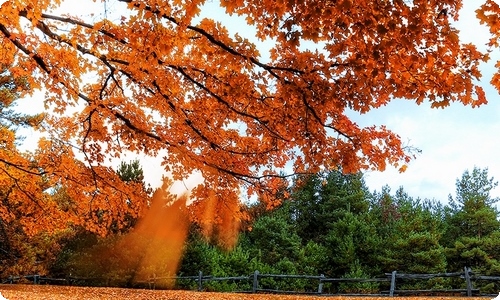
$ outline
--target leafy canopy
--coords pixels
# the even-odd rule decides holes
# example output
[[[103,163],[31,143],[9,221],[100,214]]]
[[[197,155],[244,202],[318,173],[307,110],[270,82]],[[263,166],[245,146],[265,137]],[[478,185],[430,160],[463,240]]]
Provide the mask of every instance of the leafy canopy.
[[[363,113],[386,104],[395,98],[403,98],[420,103],[427,101],[434,107],[444,107],[455,101],[475,107],[486,103],[484,92],[477,82],[481,75],[477,66],[489,56],[478,51],[474,45],[462,43],[450,22],[457,19],[462,2],[458,0],[394,1],[273,1],[263,0],[219,1],[226,13],[241,16],[251,25],[259,39],[276,41],[266,60],[252,42],[238,35],[230,35],[222,24],[210,18],[195,19],[205,1],[116,0],[112,7],[123,12],[120,18],[94,17],[86,19],[74,14],[59,14],[54,12],[62,3],[58,0],[10,0],[0,6],[0,36],[6,55],[0,56],[0,64],[17,53],[18,57],[10,71],[19,78],[25,78],[30,88],[46,90],[45,105],[53,112],[46,117],[44,127],[50,138],[40,142],[37,161],[53,179],[68,182],[73,195],[82,205],[76,210],[88,216],[88,222],[98,222],[107,215],[95,209],[105,207],[110,219],[118,217],[113,211],[130,209],[124,202],[117,178],[103,165],[109,157],[119,157],[125,150],[155,156],[165,152],[164,167],[176,179],[185,178],[194,171],[200,171],[205,181],[192,192],[193,199],[213,198],[217,202],[236,202],[242,186],[272,203],[272,195],[282,188],[280,171],[289,166],[293,173],[308,173],[339,168],[348,173],[366,169],[384,170],[389,164],[403,170],[413,155],[402,144],[399,136],[383,126],[360,127],[345,114],[350,110]],[[498,47],[498,4],[488,0],[478,12],[479,19],[491,28],[493,36],[489,47]],[[307,41],[325,46],[321,51],[303,49]],[[75,153],[83,153],[83,163],[75,162]],[[498,73],[491,83],[500,88]],[[92,1],[82,0],[77,4],[83,6]]]

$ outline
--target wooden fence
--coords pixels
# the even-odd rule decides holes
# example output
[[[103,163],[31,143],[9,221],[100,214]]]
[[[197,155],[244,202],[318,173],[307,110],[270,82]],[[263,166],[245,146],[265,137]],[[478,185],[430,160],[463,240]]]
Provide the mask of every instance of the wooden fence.
[[[407,274],[397,273],[395,270],[391,273],[386,273],[386,276],[390,276],[391,283],[389,292],[389,296],[399,295],[406,294],[420,294],[424,293],[428,294],[433,293],[459,293],[470,297],[471,296],[476,295],[480,293],[479,289],[475,289],[472,284],[472,280],[478,279],[477,278],[469,267],[465,267],[463,272],[448,273],[426,274]],[[427,280],[435,278],[445,278],[454,277],[463,278],[465,281],[465,289],[443,289],[421,290],[401,290],[397,289],[396,283],[397,279],[410,280]],[[486,277],[485,275],[480,277]]]
[[[237,291],[235,292],[256,293],[275,293],[302,294],[331,295],[332,293],[325,292],[324,287],[325,283],[335,284],[346,283],[354,284],[359,283],[386,283],[390,290],[378,290],[379,294],[373,293],[368,295],[380,295],[392,297],[394,296],[426,294],[448,294],[468,296],[475,296],[481,294],[479,288],[474,288],[473,281],[487,281],[500,282],[500,276],[486,276],[473,273],[470,268],[465,267],[463,272],[428,274],[414,274],[398,273],[396,270],[390,273],[386,273],[384,277],[374,278],[329,278],[322,275],[292,275],[270,274],[261,274],[258,270],[248,276],[220,277],[205,275],[200,271],[198,275],[192,276],[164,277],[153,277],[142,283],[151,289],[155,289],[159,283],[167,281],[186,280],[193,280],[196,284],[199,291],[205,290],[206,284],[212,281],[226,281],[235,282],[240,281],[245,282],[252,288],[249,290]],[[453,277],[464,281],[462,285],[466,288],[450,289],[424,289],[420,290],[402,289],[398,289],[398,283],[419,280],[429,280],[435,278],[453,278]],[[307,280],[317,284],[317,288],[311,291],[281,290],[277,288],[266,288],[261,286],[261,282],[263,278],[267,278],[291,280]],[[52,278],[36,275],[30,275],[26,276],[12,276],[0,282],[5,283],[15,283],[23,278],[31,281],[35,284],[62,284],[71,285],[77,282],[84,282],[87,280],[96,280],[96,278],[79,278],[75,277],[59,278]],[[364,295],[359,293],[352,293],[348,295]],[[345,295],[347,294],[334,293],[337,295]],[[482,294],[484,296],[492,294]]]

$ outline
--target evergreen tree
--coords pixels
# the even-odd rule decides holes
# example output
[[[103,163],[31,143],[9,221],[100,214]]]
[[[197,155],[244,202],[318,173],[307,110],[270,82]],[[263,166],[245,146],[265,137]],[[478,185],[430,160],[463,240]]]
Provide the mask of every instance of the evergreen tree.
[[[253,225],[251,231],[247,232],[245,236],[247,245],[251,246],[251,254],[253,257],[257,257],[264,263],[270,265],[277,265],[282,259],[287,258],[288,260],[295,261],[298,259],[301,246],[301,239],[296,233],[293,227],[278,213],[270,215],[265,215],[256,220]]]
[[[387,272],[396,270],[408,273],[436,273],[446,271],[446,260],[443,247],[439,243],[443,230],[441,219],[441,211],[438,205],[431,201],[422,201],[418,198],[414,199],[407,194],[402,187],[393,196],[389,194],[391,190],[386,187],[381,194],[374,194],[375,198],[379,198],[377,207],[372,210],[373,217],[378,218],[377,227],[381,238],[384,242],[379,249],[379,260],[382,271]]]
[[[377,235],[376,228],[370,223],[367,213],[355,214],[349,211],[345,211],[342,217],[335,221],[329,224],[330,230],[326,233],[325,242],[324,244],[327,250],[329,261],[330,270],[327,274],[334,277],[343,277],[349,274],[363,274],[367,277],[378,274],[378,270],[375,253],[381,242]]]
[[[351,212],[357,214],[368,211],[369,205],[367,198],[368,192],[361,173],[353,174],[344,174],[340,171],[333,171],[325,174],[322,173],[302,179],[304,183],[299,184],[297,190],[292,194],[289,207],[291,217],[299,235],[304,241],[314,241],[320,243],[324,241],[326,234],[331,227],[331,223],[343,218],[346,212]]]
[[[142,183],[144,180],[143,170],[140,164],[139,160],[135,159],[137,160],[133,160],[128,163],[122,161],[119,166],[117,170],[117,172],[120,177],[123,181],[130,182],[130,181]]]
[[[450,229],[451,238],[463,237],[463,236],[480,238],[488,235],[494,231],[499,229],[500,222],[498,220],[498,211],[494,206],[500,199],[490,197],[490,193],[499,183],[488,177],[488,169],[480,169],[475,167],[471,173],[468,170],[464,172],[461,179],[456,181],[456,198],[449,197],[449,220],[453,228]]]
[[[471,172],[465,171],[460,179],[456,180],[456,198],[449,197],[449,205],[445,214],[446,230],[442,242],[446,247],[446,254],[450,271],[462,270],[466,266],[472,268],[475,272],[488,275],[493,274],[497,275],[500,270],[500,230],[500,222],[498,218],[499,211],[494,206],[500,199],[491,197],[490,193],[498,184],[493,177],[489,177],[488,170],[475,167]],[[484,291],[492,291],[498,287],[491,285],[482,287]]]
[[[374,261],[376,245],[380,242],[377,237],[375,228],[370,222],[368,214],[369,206],[369,194],[361,173],[353,174],[344,174],[340,171],[333,171],[328,173],[311,176],[306,179],[292,195],[288,205],[291,222],[296,229],[298,235],[302,238],[303,244],[318,250],[324,251],[320,264],[315,268],[318,272],[326,275],[340,277],[349,274],[359,273],[360,269],[367,274],[373,274],[377,269]],[[312,258],[303,258],[307,260]]]

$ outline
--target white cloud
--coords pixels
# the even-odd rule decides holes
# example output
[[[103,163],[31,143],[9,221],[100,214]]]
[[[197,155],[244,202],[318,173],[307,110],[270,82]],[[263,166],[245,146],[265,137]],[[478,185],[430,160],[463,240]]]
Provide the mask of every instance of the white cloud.
[[[379,190],[383,185],[388,184],[393,191],[402,185],[411,196],[438,200],[446,202],[449,194],[455,195],[455,182],[466,169],[472,170],[475,166],[482,168],[489,168],[489,175],[500,179],[500,161],[497,156],[500,151],[500,140],[497,135],[500,130],[500,120],[499,116],[500,104],[493,100],[486,106],[476,109],[455,104],[445,109],[434,110],[427,107],[417,107],[412,103],[403,103],[390,104],[383,110],[376,113],[377,121],[386,125],[401,136],[403,140],[409,139],[412,145],[423,151],[415,160],[411,162],[406,172],[401,174],[394,169],[390,169],[384,172],[371,172],[366,175],[366,181],[370,188]],[[500,191],[494,191],[493,196],[500,196]]]

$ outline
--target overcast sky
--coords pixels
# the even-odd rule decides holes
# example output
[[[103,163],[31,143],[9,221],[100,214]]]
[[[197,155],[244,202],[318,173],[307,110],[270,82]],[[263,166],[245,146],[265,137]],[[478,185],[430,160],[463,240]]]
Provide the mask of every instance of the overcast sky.
[[[481,84],[485,89],[489,103],[482,107],[474,109],[456,103],[445,109],[432,109],[425,103],[419,106],[410,101],[397,100],[382,108],[361,116],[353,115],[354,119],[361,125],[385,124],[388,128],[399,134],[402,140],[423,151],[409,166],[406,172],[401,174],[392,168],[382,172],[366,172],[365,179],[371,191],[379,190],[385,185],[389,185],[393,191],[402,185],[410,196],[433,199],[446,202],[449,194],[455,195],[455,182],[465,170],[477,167],[489,169],[490,176],[500,179],[500,138],[500,96],[489,84],[494,68],[494,62],[500,59],[498,53],[492,53],[493,60],[490,64],[482,66],[484,74]],[[485,44],[488,38],[488,30],[479,24],[475,17],[474,10],[484,1],[472,0],[465,0],[460,22],[456,25],[461,31],[461,38],[465,41],[477,44]],[[204,16],[223,20],[232,34],[238,32],[241,36],[253,39],[252,29],[245,24],[244,20],[236,18],[228,18],[217,6],[218,1],[208,1],[203,12]],[[157,159],[142,160],[146,179],[155,187],[159,185],[161,174],[161,167]],[[96,7],[88,7],[86,13],[79,0],[67,0],[64,10],[78,8],[79,13],[88,14],[96,11]],[[272,43],[259,43],[261,53],[266,53]],[[116,10],[124,4],[114,4],[107,6],[108,11]],[[500,196],[500,187],[493,191],[493,196]],[[37,108],[30,98],[29,105],[35,112]],[[37,136],[32,133],[26,133],[28,140]],[[103,3],[93,4],[99,6],[102,12]],[[42,97],[39,93],[35,98]]]

